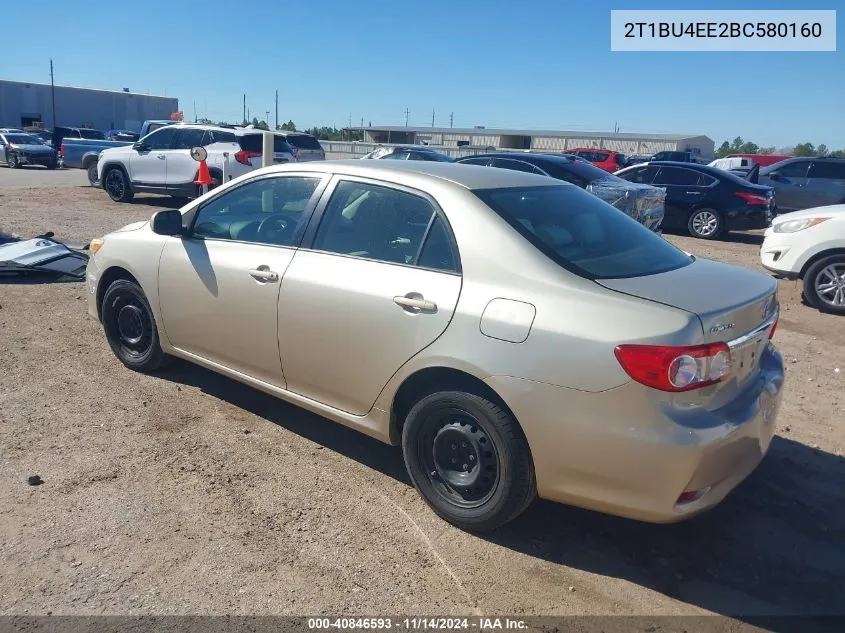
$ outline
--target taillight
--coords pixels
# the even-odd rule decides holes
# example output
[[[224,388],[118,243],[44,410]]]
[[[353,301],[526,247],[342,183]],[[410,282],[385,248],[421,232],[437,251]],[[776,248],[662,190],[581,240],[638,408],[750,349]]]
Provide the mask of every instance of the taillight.
[[[779,313],[775,318],[775,320],[770,330],[769,335],[769,340],[772,340],[776,330],[778,324],[779,318]]]
[[[754,194],[745,192],[736,192],[736,195],[742,198],[750,205],[768,205],[768,197],[763,195]]]
[[[616,347],[615,354],[621,366],[632,379],[642,384],[662,391],[675,392],[687,391],[718,383],[730,373],[731,363],[731,356],[728,344],[716,343],[686,347],[639,345],[621,345]]]
[[[241,150],[234,154],[236,161],[247,166],[252,166],[250,159],[254,157],[261,157],[263,153],[251,151]]]

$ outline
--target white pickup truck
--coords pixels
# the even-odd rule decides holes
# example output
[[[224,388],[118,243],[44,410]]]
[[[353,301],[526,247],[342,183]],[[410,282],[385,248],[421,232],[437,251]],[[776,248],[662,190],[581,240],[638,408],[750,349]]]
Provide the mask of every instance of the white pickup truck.
[[[239,176],[256,168],[251,162],[240,155],[243,151],[234,130],[213,125],[191,124],[176,124],[159,128],[133,144],[104,150],[99,154],[97,164],[97,177],[102,187],[115,202],[130,202],[136,193],[154,193],[183,198],[193,198],[199,196],[199,188],[194,182],[197,178],[199,165],[189,154],[193,147],[202,146],[208,151],[207,162],[213,182],[210,189],[222,182]]]

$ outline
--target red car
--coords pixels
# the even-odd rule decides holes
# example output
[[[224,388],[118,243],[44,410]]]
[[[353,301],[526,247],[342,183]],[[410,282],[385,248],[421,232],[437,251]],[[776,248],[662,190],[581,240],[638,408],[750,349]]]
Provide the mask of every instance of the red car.
[[[762,154],[728,154],[728,158],[736,157],[743,158],[747,158],[763,167],[776,163],[791,157],[786,155]]]
[[[565,150],[563,153],[576,155],[585,159],[602,169],[611,173],[623,168],[627,165],[627,160],[625,155],[614,151],[602,149],[579,148]]]

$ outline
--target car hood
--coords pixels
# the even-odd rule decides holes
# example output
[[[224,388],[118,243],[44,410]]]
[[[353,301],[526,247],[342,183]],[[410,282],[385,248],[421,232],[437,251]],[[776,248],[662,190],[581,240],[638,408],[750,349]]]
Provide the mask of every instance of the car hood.
[[[777,217],[773,222],[773,225],[787,221],[823,216],[842,218],[845,214],[845,204],[832,205],[816,207],[793,212],[786,213]]]
[[[122,232],[128,232],[138,230],[145,226],[150,222],[147,220],[131,223],[114,231],[115,233]]]
[[[772,316],[773,305],[768,302],[776,295],[776,281],[768,276],[746,268],[705,259],[696,259],[693,263],[682,268],[654,275],[619,279],[596,280],[602,286],[620,292],[682,309],[697,315],[701,321],[706,342],[728,341],[751,331]]]
[[[13,147],[22,151],[28,154],[48,154],[54,152],[53,148],[43,144],[39,143],[37,144],[14,144]]]

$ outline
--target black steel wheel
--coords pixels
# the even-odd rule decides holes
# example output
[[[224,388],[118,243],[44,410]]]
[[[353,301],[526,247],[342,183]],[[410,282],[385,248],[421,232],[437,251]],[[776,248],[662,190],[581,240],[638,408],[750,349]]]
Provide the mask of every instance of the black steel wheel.
[[[142,290],[135,282],[125,279],[120,279],[113,282],[107,289],[102,299],[101,317],[107,340],[115,355],[129,368],[141,372],[152,372],[162,365],[166,357],[160,346],[159,338],[151,308]]]
[[[87,171],[87,175],[89,183],[92,187],[100,187],[101,185],[98,175],[97,167],[97,163],[93,162],[88,166]]]
[[[403,430],[402,444],[406,465],[415,487],[435,512],[450,523],[467,530],[480,531],[497,528],[515,518],[530,504],[536,493],[533,464],[527,442],[518,424],[511,414],[495,403],[479,395],[456,391],[444,391],[428,395],[418,401],[409,412]]]
[[[119,167],[111,167],[105,173],[103,177],[103,186],[111,199],[117,202],[130,202],[134,196],[127,178],[124,172]]]

